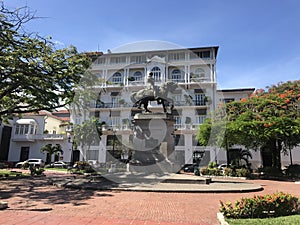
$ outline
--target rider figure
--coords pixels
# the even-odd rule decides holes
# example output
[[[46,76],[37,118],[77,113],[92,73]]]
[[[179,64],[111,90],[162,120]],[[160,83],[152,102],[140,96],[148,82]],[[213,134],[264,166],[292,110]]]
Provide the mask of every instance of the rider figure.
[[[157,91],[156,87],[154,83],[155,83],[153,76],[153,72],[149,72],[147,78],[148,87],[146,88],[149,90],[153,90],[153,94],[156,99],[157,96]]]

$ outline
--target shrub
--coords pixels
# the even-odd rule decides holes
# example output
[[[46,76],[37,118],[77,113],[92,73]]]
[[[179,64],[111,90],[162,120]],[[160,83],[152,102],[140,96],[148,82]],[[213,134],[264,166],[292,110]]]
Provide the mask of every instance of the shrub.
[[[282,171],[280,169],[271,167],[263,167],[265,168],[260,168],[257,170],[261,173],[262,171],[265,175],[272,176],[282,176]]]
[[[244,198],[237,200],[234,204],[230,202],[226,203],[220,202],[220,212],[224,214],[225,217],[238,219],[241,218],[258,218],[286,216],[298,213],[300,208],[300,203],[298,198],[288,193],[279,192],[277,193],[269,194],[262,196],[255,196],[252,198]]]
[[[236,176],[239,177],[246,177],[250,176],[251,173],[250,170],[249,170],[245,168],[239,168],[241,169],[236,169]]]
[[[214,162],[209,162],[208,167],[210,169],[217,168],[217,163],[213,161]]]
[[[200,174],[203,175],[217,176],[221,174],[221,171],[217,168],[213,168],[205,167],[200,169]]]
[[[285,172],[286,174],[286,175],[294,177],[296,177],[300,176],[300,165],[296,164],[292,164],[294,165],[289,165]]]
[[[42,168],[38,168],[30,164],[29,163],[29,168],[31,176],[38,175],[43,175],[43,174],[45,170]]]
[[[235,173],[233,169],[228,167],[227,167],[225,168],[224,169],[223,175],[224,174],[226,176],[235,176]]]
[[[204,167],[200,169],[200,174],[203,175],[209,175],[209,171],[207,167]]]
[[[79,161],[75,163],[74,166],[74,167],[72,171],[74,172],[76,171],[76,172],[80,171],[84,173],[93,173],[96,171],[93,168],[88,162],[84,161]],[[74,169],[75,171],[73,171]]]

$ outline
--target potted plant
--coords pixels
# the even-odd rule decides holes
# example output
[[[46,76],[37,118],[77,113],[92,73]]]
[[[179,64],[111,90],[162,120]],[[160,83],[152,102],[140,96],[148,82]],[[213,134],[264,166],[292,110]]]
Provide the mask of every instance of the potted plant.
[[[212,102],[210,97],[209,96],[205,96],[204,99],[205,104],[211,104],[211,102]]]

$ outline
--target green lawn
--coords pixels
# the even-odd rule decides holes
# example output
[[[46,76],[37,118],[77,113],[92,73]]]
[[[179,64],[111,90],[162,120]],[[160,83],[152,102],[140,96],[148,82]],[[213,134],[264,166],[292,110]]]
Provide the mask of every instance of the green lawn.
[[[294,216],[289,216],[273,218],[257,219],[226,219],[229,225],[293,225],[300,224],[300,215],[292,215]]]
[[[29,174],[29,172],[24,172],[26,173],[22,172],[22,173],[19,172],[15,173],[17,172],[12,172],[8,170],[2,169],[0,169],[0,176],[2,177],[6,175],[7,176],[11,176],[9,177],[14,176],[18,175],[16,174],[20,175],[21,174],[23,176],[28,176]]]
[[[64,168],[43,168],[47,171],[53,171],[64,172],[68,172],[68,170]]]

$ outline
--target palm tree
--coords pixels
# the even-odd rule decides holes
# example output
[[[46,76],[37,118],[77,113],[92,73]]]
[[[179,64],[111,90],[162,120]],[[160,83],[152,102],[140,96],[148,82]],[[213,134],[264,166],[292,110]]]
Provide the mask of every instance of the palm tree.
[[[58,155],[59,153],[63,154],[63,152],[62,148],[60,144],[54,144],[56,145],[51,144],[47,144],[45,145],[41,148],[41,152],[45,152],[47,153],[47,157],[46,161],[47,163],[51,163],[52,155],[55,154],[53,155]]]

